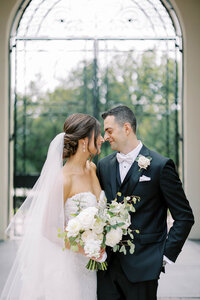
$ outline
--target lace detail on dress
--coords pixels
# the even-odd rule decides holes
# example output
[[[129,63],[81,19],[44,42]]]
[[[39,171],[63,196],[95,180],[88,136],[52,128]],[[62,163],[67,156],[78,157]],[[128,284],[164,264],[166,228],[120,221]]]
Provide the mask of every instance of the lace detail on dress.
[[[83,192],[75,195],[70,198],[67,199],[65,203],[65,209],[64,207],[65,213],[65,223],[67,224],[69,220],[73,218],[73,216],[72,215],[77,213],[80,208],[82,210],[88,207],[96,207],[97,205],[97,200],[95,195],[90,192]]]

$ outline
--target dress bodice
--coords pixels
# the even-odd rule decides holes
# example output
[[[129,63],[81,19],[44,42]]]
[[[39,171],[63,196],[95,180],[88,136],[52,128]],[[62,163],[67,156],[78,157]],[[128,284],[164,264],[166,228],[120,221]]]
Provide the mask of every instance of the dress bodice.
[[[64,210],[65,208],[65,223],[67,224],[69,220],[73,218],[74,217],[73,214],[75,214],[80,210],[82,210],[88,207],[95,207],[99,204],[103,203],[104,202],[105,194],[102,190],[99,198],[98,201],[96,197],[93,193],[89,192],[84,192],[78,193],[71,197],[66,200]]]

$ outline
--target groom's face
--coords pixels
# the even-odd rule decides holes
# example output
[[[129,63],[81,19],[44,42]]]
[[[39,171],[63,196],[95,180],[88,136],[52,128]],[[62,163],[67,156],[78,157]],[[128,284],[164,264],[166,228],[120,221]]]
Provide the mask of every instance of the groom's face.
[[[105,141],[109,141],[112,150],[121,151],[126,139],[126,135],[124,129],[124,127],[122,126],[116,121],[114,116],[107,116],[104,121],[104,132],[105,130],[104,139]]]

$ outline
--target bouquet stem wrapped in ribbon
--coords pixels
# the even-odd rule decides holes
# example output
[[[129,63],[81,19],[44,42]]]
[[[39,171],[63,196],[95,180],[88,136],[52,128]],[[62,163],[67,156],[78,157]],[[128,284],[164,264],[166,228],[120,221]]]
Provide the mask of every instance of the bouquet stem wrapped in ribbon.
[[[58,236],[65,239],[65,242],[69,242],[71,251],[79,251],[80,246],[83,248],[86,255],[90,259],[86,267],[88,270],[107,270],[106,253],[105,251],[102,258],[101,254],[106,248],[106,246],[110,246],[114,252],[118,251],[124,253],[125,256],[128,250],[132,255],[134,252],[135,246],[133,242],[134,237],[133,232],[139,233],[139,230],[133,230],[129,227],[131,224],[131,213],[135,212],[134,204],[138,201],[140,201],[140,198],[136,196],[124,197],[123,201],[117,203],[117,196],[121,197],[121,193],[118,193],[116,198],[111,203],[107,203],[105,198],[105,204],[98,207],[89,207],[82,210],[75,215],[73,219],[69,220],[64,233],[59,232]],[[126,240],[123,240],[123,236],[126,236]],[[101,257],[101,260],[97,260]]]

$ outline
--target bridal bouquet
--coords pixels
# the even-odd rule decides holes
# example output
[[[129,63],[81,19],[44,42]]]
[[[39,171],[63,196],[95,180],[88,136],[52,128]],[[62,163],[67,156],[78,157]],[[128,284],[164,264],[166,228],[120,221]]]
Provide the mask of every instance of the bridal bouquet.
[[[62,234],[60,232],[59,237],[64,237],[65,241],[69,242],[71,251],[79,251],[79,245],[83,248],[86,254],[90,259],[86,267],[90,270],[107,270],[107,261],[99,262],[97,261],[101,254],[102,249],[106,249],[106,246],[110,246],[114,252],[118,251],[126,254],[128,249],[131,254],[134,253],[133,230],[129,228],[131,221],[130,212],[135,212],[134,204],[141,199],[135,196],[130,197],[124,197],[123,202],[117,202],[117,198],[110,203],[107,203],[105,198],[105,204],[98,207],[89,207],[82,210],[75,215],[73,219],[69,220],[68,224],[65,228],[66,232]],[[121,192],[116,195],[121,197]],[[123,236],[126,236],[126,240],[123,240]],[[138,229],[134,232],[139,233]]]

